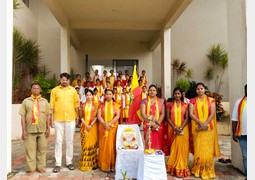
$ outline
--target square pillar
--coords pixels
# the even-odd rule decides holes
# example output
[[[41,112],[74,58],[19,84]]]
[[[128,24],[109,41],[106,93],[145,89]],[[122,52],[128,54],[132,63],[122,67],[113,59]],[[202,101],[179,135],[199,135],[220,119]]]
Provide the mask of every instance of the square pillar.
[[[230,111],[230,117],[232,114],[234,104],[237,99],[244,96],[244,86],[247,82],[247,46],[246,35],[247,35],[245,27],[246,27],[246,19],[245,14],[246,12],[245,1],[233,0],[227,0],[227,27],[228,33],[227,31],[228,39],[228,53],[229,65],[228,69],[229,73],[229,89]],[[244,170],[241,151],[239,143],[237,143],[231,139],[231,154],[232,162],[233,166],[239,169],[244,173]],[[232,135],[232,124],[230,124],[231,133]],[[231,116],[230,119],[231,121]]]
[[[161,39],[161,81],[162,93],[162,97],[167,99],[167,98],[171,97],[171,58],[171,29],[164,29]]]
[[[69,51],[70,43],[70,34],[68,32],[67,28],[63,27],[61,27],[61,38],[60,42],[61,40],[60,57],[60,73],[61,73],[65,72],[70,73],[70,68],[71,70],[70,63],[70,55]]]
[[[9,0],[2,0],[0,3],[0,10],[1,14],[0,19],[1,28],[0,35],[0,55],[1,63],[0,70],[1,84],[2,86],[0,96],[1,101],[0,102],[1,115],[0,138],[1,145],[0,152],[1,156],[0,161],[1,166],[0,171],[0,179],[7,179],[7,175],[11,172],[11,154],[12,150],[11,145],[11,134],[12,128],[11,130],[12,102],[12,53],[13,31],[13,1]],[[18,125],[20,125],[19,121],[17,120]]]
[[[247,108],[248,123],[247,132],[249,136],[248,138],[247,145],[248,149],[247,150],[248,155],[247,162],[247,178],[251,179],[255,176],[254,175],[253,169],[255,165],[255,160],[254,162],[255,154],[254,156],[255,149],[254,142],[251,138],[255,136],[255,121],[253,121],[254,108],[251,107],[255,107],[255,101],[253,101],[254,97],[255,88],[254,83],[254,79],[255,73],[254,68],[255,50],[254,52],[255,42],[255,30],[254,21],[255,13],[254,9],[255,5],[255,1],[253,0],[246,0],[246,17],[247,39],[247,64],[248,70],[247,68],[248,74],[247,78],[248,84],[247,95],[249,100],[247,102],[247,106],[250,108]]]

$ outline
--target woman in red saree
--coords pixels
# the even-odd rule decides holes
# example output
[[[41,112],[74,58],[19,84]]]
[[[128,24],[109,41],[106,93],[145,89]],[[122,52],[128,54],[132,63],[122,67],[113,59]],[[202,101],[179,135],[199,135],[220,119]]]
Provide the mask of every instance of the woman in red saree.
[[[118,121],[120,117],[120,107],[118,103],[113,102],[113,91],[109,89],[105,89],[105,102],[101,104],[101,105],[98,110],[98,119],[100,123],[99,126],[99,161],[98,163],[101,170],[107,172],[111,171],[113,172],[115,171],[116,149],[116,138],[118,123]]]
[[[191,174],[188,166],[189,158],[189,129],[187,124],[188,122],[188,104],[187,104],[183,102],[184,98],[182,95],[183,92],[182,89],[178,87],[174,89],[173,94],[173,101],[169,103],[166,112],[167,119],[169,124],[169,139],[171,143],[170,144],[170,155],[167,161],[166,166],[166,170],[173,176],[177,176],[175,177],[181,178],[189,176]]]
[[[144,133],[145,145],[146,149],[148,149],[148,135],[149,121],[151,124],[151,136],[150,134],[151,140],[151,148],[153,149],[162,150],[163,140],[163,125],[162,121],[164,120],[165,114],[165,109],[164,100],[156,96],[157,94],[157,87],[154,85],[150,85],[148,91],[148,97],[143,100],[140,107],[141,114],[144,121],[143,124]]]
[[[196,88],[197,97],[190,99],[189,109],[189,113],[192,120],[191,124],[192,130],[191,128],[194,149],[194,153],[193,164],[191,172],[195,177],[200,177],[204,179],[216,178],[215,172],[214,165],[214,157],[220,157],[220,151],[218,141],[217,127],[216,120],[216,109],[215,100],[205,95],[205,85],[202,83],[197,83]]]
[[[97,168],[97,158],[98,138],[98,132],[97,115],[98,105],[97,103],[93,101],[93,94],[92,90],[87,90],[85,96],[86,94],[86,102],[81,106],[80,113],[80,117],[82,117],[81,121],[82,121],[80,132],[81,143],[81,147],[82,149],[80,158],[78,166],[79,169],[83,171],[90,171],[93,169]]]

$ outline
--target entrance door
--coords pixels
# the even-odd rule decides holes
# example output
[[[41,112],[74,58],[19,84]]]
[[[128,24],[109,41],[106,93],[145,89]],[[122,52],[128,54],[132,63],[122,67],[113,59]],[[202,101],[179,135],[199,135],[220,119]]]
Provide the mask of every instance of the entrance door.
[[[138,60],[131,59],[129,60],[119,60],[115,59],[117,60],[113,60],[113,69],[116,74],[120,71],[122,71],[123,76],[125,72],[125,70],[128,70],[129,71],[129,75],[132,75],[133,73],[133,69],[135,64],[136,65],[138,69]]]

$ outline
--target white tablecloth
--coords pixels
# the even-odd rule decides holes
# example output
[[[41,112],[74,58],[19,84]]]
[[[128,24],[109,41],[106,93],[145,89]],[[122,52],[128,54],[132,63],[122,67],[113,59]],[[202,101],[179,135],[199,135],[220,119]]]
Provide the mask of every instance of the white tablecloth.
[[[116,144],[116,149],[117,153],[116,162],[116,169],[115,178],[116,180],[120,179],[124,179],[123,178],[121,173],[127,171],[127,178],[137,178],[138,167],[140,158],[143,154],[144,150],[144,148],[142,140],[140,131],[139,126],[135,124],[136,125],[120,125],[118,126]],[[139,148],[137,149],[123,149],[119,150],[118,148],[119,146],[123,146],[122,137],[122,133],[125,128],[127,128],[130,127],[135,130],[136,134],[137,143]]]
[[[145,154],[141,156],[140,156],[137,179],[140,180],[167,180],[167,176],[165,162],[164,155],[149,155]]]

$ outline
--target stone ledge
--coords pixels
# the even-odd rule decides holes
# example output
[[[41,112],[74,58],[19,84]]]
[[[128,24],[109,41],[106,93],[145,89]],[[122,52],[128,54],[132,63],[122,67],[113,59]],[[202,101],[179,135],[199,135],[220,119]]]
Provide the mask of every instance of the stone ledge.
[[[230,121],[228,120],[224,120],[226,121],[218,121],[217,124],[218,135],[231,135],[230,132]]]

